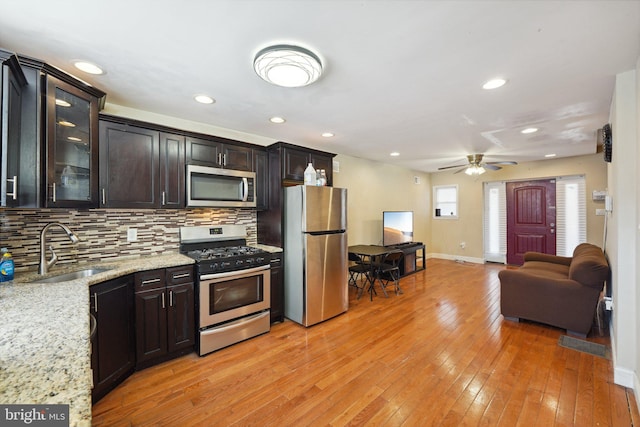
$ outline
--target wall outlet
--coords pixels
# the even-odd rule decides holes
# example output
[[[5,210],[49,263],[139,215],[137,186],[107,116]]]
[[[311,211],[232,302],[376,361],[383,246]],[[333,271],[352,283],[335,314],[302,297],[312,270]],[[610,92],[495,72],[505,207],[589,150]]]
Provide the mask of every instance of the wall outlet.
[[[134,242],[138,240],[137,233],[137,229],[135,228],[128,228],[127,231],[127,241],[130,242]]]

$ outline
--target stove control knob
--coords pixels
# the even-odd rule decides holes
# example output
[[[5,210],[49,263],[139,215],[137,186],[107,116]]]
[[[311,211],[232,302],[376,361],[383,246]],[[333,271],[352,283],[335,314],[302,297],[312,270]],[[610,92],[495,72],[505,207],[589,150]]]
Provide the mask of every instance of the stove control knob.
[[[263,257],[258,257],[257,256],[256,261],[260,263],[264,261],[266,259]]]
[[[256,261],[252,258],[249,258],[244,261],[248,264],[252,264]]]
[[[236,266],[241,266],[243,264],[243,260],[236,260]]]

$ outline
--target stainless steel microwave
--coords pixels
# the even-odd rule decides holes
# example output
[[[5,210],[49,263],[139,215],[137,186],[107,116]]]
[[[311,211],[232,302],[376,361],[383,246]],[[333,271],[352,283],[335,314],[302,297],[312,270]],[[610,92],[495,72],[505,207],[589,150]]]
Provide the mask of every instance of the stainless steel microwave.
[[[186,165],[186,207],[256,207],[255,183],[256,177],[255,172],[232,170],[193,165]]]

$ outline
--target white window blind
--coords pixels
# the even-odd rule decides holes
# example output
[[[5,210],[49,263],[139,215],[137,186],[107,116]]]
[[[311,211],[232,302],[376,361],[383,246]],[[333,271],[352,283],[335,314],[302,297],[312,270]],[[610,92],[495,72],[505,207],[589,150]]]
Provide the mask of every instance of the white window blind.
[[[556,254],[562,256],[572,256],[574,250],[577,245],[586,241],[586,188],[584,176],[573,176],[571,177],[561,177],[556,179]]]
[[[506,184],[503,182],[488,182],[484,184],[484,257],[485,261],[506,263],[506,257],[507,243],[506,234],[507,230],[506,223]]]
[[[435,207],[434,217],[445,218],[457,218],[458,214],[458,189],[457,185],[450,185],[446,186],[433,186],[434,209]]]

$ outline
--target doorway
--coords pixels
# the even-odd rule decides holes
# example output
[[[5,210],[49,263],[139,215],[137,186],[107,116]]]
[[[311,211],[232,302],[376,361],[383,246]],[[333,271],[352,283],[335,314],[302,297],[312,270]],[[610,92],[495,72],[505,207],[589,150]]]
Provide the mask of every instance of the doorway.
[[[556,179],[543,180],[510,182],[506,182],[507,238],[507,264],[520,265],[524,262],[524,252],[533,251],[556,255]]]

